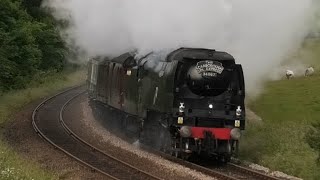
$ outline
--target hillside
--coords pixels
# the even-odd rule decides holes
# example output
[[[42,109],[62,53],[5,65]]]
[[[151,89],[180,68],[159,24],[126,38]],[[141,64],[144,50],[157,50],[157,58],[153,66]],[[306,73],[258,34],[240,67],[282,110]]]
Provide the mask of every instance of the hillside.
[[[255,121],[248,122],[247,130],[243,138],[241,157],[266,166],[272,169],[278,170],[307,179],[320,179],[320,167],[316,162],[319,154],[309,146],[306,139],[306,135],[313,123],[320,122],[320,98],[319,94],[320,86],[320,44],[319,40],[309,40],[298,53],[297,56],[307,64],[313,64],[317,73],[311,77],[298,77],[291,80],[284,79],[267,83],[264,92],[256,99],[249,103],[249,107],[259,115],[263,119],[261,122]]]

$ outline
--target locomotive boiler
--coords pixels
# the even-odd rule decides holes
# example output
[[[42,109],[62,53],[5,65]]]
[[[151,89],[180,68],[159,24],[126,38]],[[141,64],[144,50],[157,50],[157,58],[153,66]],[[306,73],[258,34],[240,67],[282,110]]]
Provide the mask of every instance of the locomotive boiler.
[[[168,53],[162,52],[152,52],[144,56],[137,56],[136,52],[129,52],[114,58],[95,57],[88,62],[88,89],[90,97],[123,114],[122,118],[119,118],[124,130],[139,127],[135,129],[140,135],[141,139],[178,157],[187,157],[192,154],[199,154],[203,153],[217,157],[223,161],[228,161],[238,150],[241,131],[245,129],[245,108],[244,104],[245,94],[244,76],[241,65],[235,63],[235,59],[228,53],[210,49],[188,48],[181,48]]]

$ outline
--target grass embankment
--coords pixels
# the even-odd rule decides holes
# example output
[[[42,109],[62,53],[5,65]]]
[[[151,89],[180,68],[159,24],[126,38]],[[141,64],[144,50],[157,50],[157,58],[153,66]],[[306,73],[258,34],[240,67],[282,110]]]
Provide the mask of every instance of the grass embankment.
[[[290,80],[281,80],[267,83],[264,91],[259,98],[249,103],[249,107],[259,115],[264,120],[261,122],[250,121],[242,141],[241,154],[242,158],[268,167],[272,169],[281,171],[306,179],[320,179],[320,167],[316,162],[317,154],[306,142],[305,136],[313,122],[320,122],[320,71],[311,77],[301,77]],[[308,63],[313,64],[316,68],[317,72],[320,68],[320,42],[310,42],[304,46],[299,56],[303,57]]]
[[[84,82],[85,76],[84,71],[79,71],[75,72],[67,72],[43,75],[32,82],[27,89],[14,91],[3,94],[0,97],[0,131],[9,121],[13,114],[21,110],[29,103],[42,97],[51,95],[64,88],[80,84]],[[0,135],[0,179],[6,179],[10,180],[15,179],[59,179],[55,174],[40,169],[37,164],[25,160],[21,157],[2,139],[2,135]]]

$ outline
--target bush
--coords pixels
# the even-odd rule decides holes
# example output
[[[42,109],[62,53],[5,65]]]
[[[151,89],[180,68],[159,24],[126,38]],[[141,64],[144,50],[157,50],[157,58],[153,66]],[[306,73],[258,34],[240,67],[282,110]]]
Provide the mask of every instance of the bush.
[[[27,84],[31,81],[34,75],[42,71],[61,71],[65,66],[65,54],[67,53],[67,49],[56,28],[54,19],[43,10],[40,7],[41,1],[39,0],[26,1],[16,0],[1,0],[0,3],[0,60],[0,91],[7,91],[13,89],[18,89],[25,88]]]

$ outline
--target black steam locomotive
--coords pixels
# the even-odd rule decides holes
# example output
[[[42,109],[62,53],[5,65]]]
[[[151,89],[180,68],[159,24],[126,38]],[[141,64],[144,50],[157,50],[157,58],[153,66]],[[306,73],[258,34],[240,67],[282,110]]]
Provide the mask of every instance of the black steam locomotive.
[[[245,94],[244,78],[241,64],[236,64],[234,58],[228,53],[208,49],[186,48],[181,48],[168,53],[162,52],[153,52],[139,58],[135,52],[129,52],[112,59],[100,57],[92,58],[88,64],[88,88],[90,97],[126,115],[119,119],[125,130],[136,126],[142,140],[149,141],[154,145],[177,156],[187,157],[191,154],[202,153],[213,155],[225,161],[229,160],[231,156],[237,152],[241,133],[245,128],[245,108],[244,104]]]

